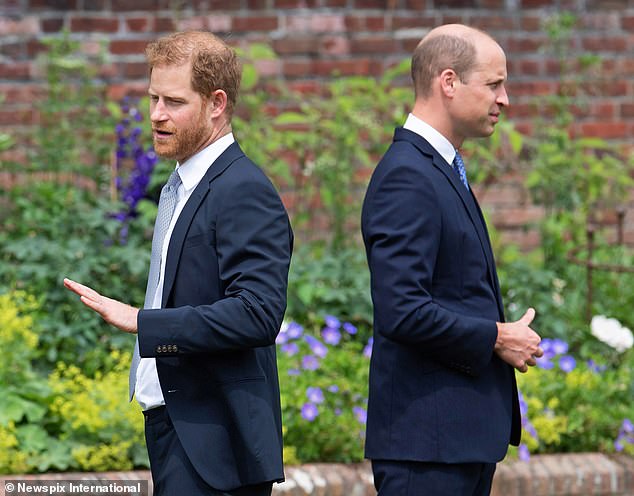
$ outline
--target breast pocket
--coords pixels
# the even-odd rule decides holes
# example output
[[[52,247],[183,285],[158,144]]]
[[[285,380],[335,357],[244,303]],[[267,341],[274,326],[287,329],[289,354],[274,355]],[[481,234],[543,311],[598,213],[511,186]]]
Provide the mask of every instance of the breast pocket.
[[[215,245],[216,239],[216,234],[215,229],[211,229],[201,233],[195,233],[190,235],[185,239],[184,246],[186,248],[191,248],[202,245],[205,246]]]

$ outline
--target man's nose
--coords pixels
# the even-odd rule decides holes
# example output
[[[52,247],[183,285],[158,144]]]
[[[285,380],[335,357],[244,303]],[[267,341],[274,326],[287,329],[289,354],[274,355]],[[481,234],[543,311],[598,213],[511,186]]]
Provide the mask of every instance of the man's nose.
[[[501,106],[505,107],[509,106],[509,101],[508,94],[507,94],[505,86],[502,85],[499,90],[499,92],[496,101]]]

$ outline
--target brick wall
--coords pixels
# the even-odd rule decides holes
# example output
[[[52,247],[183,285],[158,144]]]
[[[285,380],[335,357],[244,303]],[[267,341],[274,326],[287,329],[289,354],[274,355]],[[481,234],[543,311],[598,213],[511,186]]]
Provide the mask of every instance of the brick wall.
[[[556,58],[539,49],[547,39],[541,26],[548,17],[561,10],[569,10],[579,15],[580,25],[573,40],[572,52],[590,51],[601,56],[601,71],[587,84],[592,94],[587,107],[576,111],[576,125],[580,132],[627,143],[634,134],[634,13],[634,0],[195,0],[189,2],[177,0],[0,0],[0,93],[6,97],[0,108],[0,127],[17,132],[37,120],[32,103],[37,97],[42,83],[34,58],[42,51],[41,38],[66,29],[82,43],[85,52],[95,52],[103,42],[111,56],[99,74],[107,83],[110,97],[117,99],[127,94],[145,93],[146,71],[142,50],[148,41],[165,32],[191,28],[211,30],[238,46],[260,41],[270,43],[280,60],[260,66],[261,71],[271,77],[283,77],[295,86],[313,87],[336,72],[343,75],[381,75],[387,68],[409,56],[415,45],[431,26],[451,22],[463,22],[486,29],[497,39],[507,52],[510,78],[508,88],[512,105],[508,113],[524,132],[530,132],[543,111],[538,98],[554,93],[557,87],[559,64]],[[518,188],[516,177],[498,187],[498,194],[487,194],[484,203],[494,214],[494,221],[509,239],[531,247],[538,241],[534,231],[524,229],[525,221],[540,215]],[[626,240],[634,243],[634,219],[626,225]]]
[[[634,496],[634,459],[625,455],[606,455],[598,453],[536,455],[529,461],[506,460],[498,465],[494,478],[491,496]],[[273,487],[273,496],[376,496],[369,462],[358,464],[313,464],[285,467],[286,482]],[[28,481],[35,485],[38,481],[126,481],[152,480],[149,470],[132,472],[42,474],[18,476],[4,476],[0,478],[0,488],[5,481]],[[152,496],[151,487],[149,493],[140,496]]]

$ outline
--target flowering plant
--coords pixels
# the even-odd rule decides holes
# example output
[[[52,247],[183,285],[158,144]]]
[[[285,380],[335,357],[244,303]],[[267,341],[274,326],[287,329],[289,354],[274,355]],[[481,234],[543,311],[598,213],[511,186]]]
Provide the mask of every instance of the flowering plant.
[[[286,462],[349,462],[362,460],[366,418],[367,384],[371,343],[363,343],[358,339],[357,328],[349,322],[342,322],[336,317],[328,315],[323,318],[322,326],[316,325],[306,329],[296,322],[285,322],[277,338],[283,422],[287,430],[285,434],[285,445],[293,449],[296,459]]]
[[[523,431],[522,444],[516,453],[522,459],[527,460],[532,453],[572,452],[595,451],[609,452],[627,450],[634,453],[634,436],[629,419],[634,417],[634,406],[631,401],[634,388],[631,357],[625,355],[619,363],[610,363],[605,356],[598,356],[586,360],[576,359],[569,353],[568,344],[561,340],[543,339],[544,356],[538,360],[537,367],[526,374],[518,374],[518,386],[521,390],[520,403]]]
[[[591,333],[599,340],[615,349],[617,352],[622,353],[631,348],[634,343],[634,337],[629,329],[625,327],[616,319],[599,315],[593,317],[591,321]]]

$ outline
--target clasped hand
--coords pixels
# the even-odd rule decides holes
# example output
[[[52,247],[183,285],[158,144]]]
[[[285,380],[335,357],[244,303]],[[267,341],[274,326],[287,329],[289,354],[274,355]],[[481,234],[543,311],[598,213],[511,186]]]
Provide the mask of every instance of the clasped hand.
[[[529,308],[523,316],[518,321],[507,323],[498,323],[498,335],[494,349],[500,358],[512,366],[520,372],[524,373],[528,371],[528,366],[535,366],[539,357],[543,356],[543,350],[539,345],[541,341],[540,336],[529,327],[535,316],[535,309]]]

